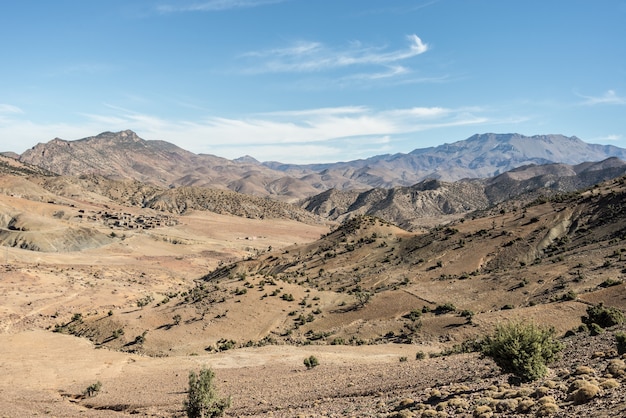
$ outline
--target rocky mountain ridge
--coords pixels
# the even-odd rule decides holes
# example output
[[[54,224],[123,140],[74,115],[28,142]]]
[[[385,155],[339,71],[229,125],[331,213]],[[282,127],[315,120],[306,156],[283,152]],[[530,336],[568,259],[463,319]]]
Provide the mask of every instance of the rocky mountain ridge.
[[[329,164],[298,165],[269,162],[260,163],[252,157],[246,156],[233,160],[206,154],[195,154],[165,141],[145,140],[130,130],[115,133],[107,132],[91,137],[73,141],[58,139],[36,145],[19,156],[20,161],[41,167],[57,174],[69,175],[96,174],[112,178],[132,179],[167,187],[199,186],[231,190],[246,194],[271,197],[292,202],[332,189],[343,191],[410,186],[424,180],[433,178],[448,182],[468,178],[484,178],[494,176],[524,165],[553,163],[578,164],[587,161],[600,161],[612,157],[626,159],[626,150],[614,146],[588,144],[577,138],[558,135],[538,135],[529,137],[518,134],[477,134],[465,140],[430,148],[416,149],[407,154],[379,155],[367,159]]]
[[[454,182],[448,182],[432,179],[422,181],[410,187],[376,188],[361,192],[331,190],[301,201],[300,206],[309,211],[326,218],[341,221],[353,216],[366,215],[379,217],[409,230],[431,223],[437,219],[441,221],[448,215],[457,217],[478,210],[482,210],[513,198],[529,201],[540,195],[547,196],[579,190],[622,175],[626,173],[626,163],[616,158],[611,158],[597,163],[530,165],[518,168],[490,178],[480,179],[465,179]]]

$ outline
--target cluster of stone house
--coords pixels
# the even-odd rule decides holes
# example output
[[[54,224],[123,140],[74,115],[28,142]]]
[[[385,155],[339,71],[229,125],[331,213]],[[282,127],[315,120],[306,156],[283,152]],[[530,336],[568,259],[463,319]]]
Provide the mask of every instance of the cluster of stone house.
[[[93,212],[89,214],[85,214],[84,210],[79,210],[79,218],[103,223],[108,226],[115,229],[152,229],[160,227],[174,226],[178,224],[178,220],[172,216],[163,214],[149,215],[136,215],[128,213],[103,211]]]

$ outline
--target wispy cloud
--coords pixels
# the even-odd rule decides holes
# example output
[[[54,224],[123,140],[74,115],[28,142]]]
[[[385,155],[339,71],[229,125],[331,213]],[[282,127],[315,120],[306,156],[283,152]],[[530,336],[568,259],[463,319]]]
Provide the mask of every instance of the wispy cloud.
[[[106,111],[97,114],[87,113],[78,115],[80,119],[71,123],[49,125],[32,122],[14,106],[4,105],[0,108],[14,112],[4,119],[0,118],[0,149],[20,152],[24,149],[10,149],[17,144],[28,145],[58,137],[70,140],[91,136],[101,132],[134,129],[142,138],[165,140],[197,153],[208,153],[233,158],[247,154],[261,160],[281,160],[287,162],[304,163],[345,160],[365,157],[392,150],[398,138],[420,132],[452,126],[477,125],[491,120],[481,108],[418,107],[384,110],[375,109],[365,106],[351,106],[319,108],[251,114],[236,118],[210,116],[196,120],[171,120],[112,105],[105,105]]]
[[[626,104],[626,97],[620,96],[613,90],[608,90],[601,96],[587,96],[579,94],[577,95],[585,100],[579,104],[588,106],[601,105],[605,104],[612,105],[622,105]]]
[[[13,105],[0,103],[0,114],[19,114],[24,112],[18,107]]]
[[[593,138],[592,141],[608,142],[619,141],[623,139],[623,136],[619,134],[609,134],[609,135],[597,137],[598,138]]]
[[[382,153],[391,148],[394,138],[412,133],[451,126],[477,125],[490,120],[488,116],[482,115],[479,108],[466,108],[454,109],[438,107],[418,107],[388,110],[378,110],[363,106],[347,106],[252,114],[239,118],[212,116],[193,121],[171,121],[119,108],[109,122],[115,122],[115,129],[134,129],[145,139],[163,139],[195,152],[215,154],[231,158],[249,154],[260,160],[275,160],[300,163],[334,161],[371,156],[375,149]],[[107,119],[97,115],[88,115],[90,124],[99,123]]]
[[[388,2],[384,7],[375,9],[367,9],[362,11],[361,14],[366,15],[393,14],[404,14],[417,11],[435,4],[441,0],[430,0],[432,1],[418,2],[413,2],[409,4],[398,5],[394,3]]]
[[[394,73],[398,74],[407,72],[405,68],[396,63],[424,53],[429,50],[429,45],[425,43],[416,34],[407,35],[408,47],[396,50],[390,50],[386,47],[376,46],[366,46],[359,42],[352,42],[348,47],[341,49],[335,49],[318,42],[298,42],[284,48],[248,52],[241,57],[253,59],[255,63],[248,72],[256,73],[269,72],[314,72],[356,66],[383,66],[392,70],[385,73],[378,73],[381,78]]]
[[[215,12],[233,9],[253,8],[270,4],[274,4],[283,2],[288,0],[205,0],[207,1],[184,2],[184,4],[176,3],[178,4],[165,4],[157,6],[157,10],[161,13],[186,12]]]
[[[403,66],[395,66],[387,67],[385,71],[369,73],[362,73],[356,74],[343,78],[343,80],[364,81],[380,80],[385,79],[392,78],[409,73],[410,71],[409,69]]]

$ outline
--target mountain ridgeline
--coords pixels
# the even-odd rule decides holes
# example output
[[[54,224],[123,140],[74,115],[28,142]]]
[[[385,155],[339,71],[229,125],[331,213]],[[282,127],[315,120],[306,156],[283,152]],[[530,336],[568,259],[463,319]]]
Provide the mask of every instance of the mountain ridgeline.
[[[493,177],[522,166],[558,163],[573,165],[615,157],[626,161],[626,150],[612,146],[588,144],[577,138],[558,135],[480,134],[458,142],[396,154],[375,156],[367,159],[329,164],[296,165],[274,162],[260,162],[248,156],[232,160],[205,154],[195,154],[164,141],[142,139],[135,133],[129,130],[115,133],[107,132],[91,137],[73,141],[58,139],[36,145],[19,156],[20,161],[43,168],[54,173],[73,176],[95,174],[116,179],[131,179],[166,187],[199,186],[230,190],[245,194],[266,197],[293,202],[333,189],[339,191],[362,191],[374,188],[410,187],[429,178],[451,183],[463,179]]]

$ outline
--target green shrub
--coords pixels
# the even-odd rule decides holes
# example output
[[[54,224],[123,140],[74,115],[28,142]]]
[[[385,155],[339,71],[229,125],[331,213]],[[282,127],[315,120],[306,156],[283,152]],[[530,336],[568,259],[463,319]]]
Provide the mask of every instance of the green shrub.
[[[94,396],[101,390],[102,384],[100,381],[96,381],[98,382],[92,384],[86,388],[84,392],[84,396],[90,397]]]
[[[237,343],[233,340],[228,340],[223,338],[219,340],[218,341],[216,346],[217,350],[218,351],[226,351],[235,348]]]
[[[337,337],[333,339],[330,344],[333,345],[343,345],[345,344],[345,340],[343,338]]]
[[[230,407],[231,401],[230,397],[226,398],[220,398],[213,383],[214,373],[211,369],[207,369],[203,367],[197,375],[193,370],[189,375],[189,381],[188,398],[184,403],[186,413],[189,418],[196,418],[200,417],[205,418],[222,416],[225,410]]]
[[[305,365],[307,369],[311,369],[319,365],[319,361],[318,360],[315,356],[312,355],[304,359],[304,365]]]
[[[588,307],[586,311],[588,315],[581,318],[583,323],[589,326],[595,323],[601,327],[605,328],[624,323],[624,314],[617,308],[605,306],[601,303],[597,305]]]
[[[456,308],[454,304],[450,303],[446,303],[442,305],[438,305],[435,309],[435,314],[437,314],[438,315],[456,311]]]
[[[409,313],[403,316],[406,318],[412,321],[416,321],[419,320],[422,314],[423,313],[419,310],[415,309]]]
[[[604,331],[604,329],[599,325],[595,323],[592,323],[589,327],[589,331],[591,336],[596,336],[602,334]]]
[[[560,342],[553,339],[555,333],[553,329],[520,322],[510,322],[497,326],[494,333],[486,337],[481,348],[484,355],[491,357],[502,370],[507,373],[512,373],[524,381],[532,381],[544,376],[547,371],[546,365],[556,359],[563,346]]]

